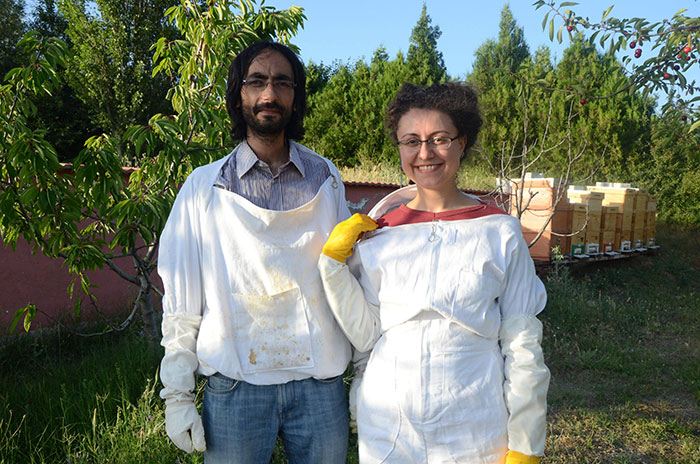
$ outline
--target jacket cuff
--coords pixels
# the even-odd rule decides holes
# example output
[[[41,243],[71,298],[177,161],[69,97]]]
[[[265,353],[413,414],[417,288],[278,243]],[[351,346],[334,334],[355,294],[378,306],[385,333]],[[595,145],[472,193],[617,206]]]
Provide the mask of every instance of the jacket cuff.
[[[166,401],[166,405],[186,401],[194,401],[195,376],[194,374],[198,366],[198,359],[196,353],[196,343],[202,316],[197,316],[173,314],[164,315],[162,326],[163,337],[161,344],[166,350],[160,366],[160,377],[164,387],[159,394]]]
[[[544,454],[546,426],[546,398],[550,377],[549,369],[545,366],[541,347],[542,331],[542,323],[533,315],[519,315],[503,319],[499,335],[502,353],[505,361],[504,395],[509,413],[508,427],[509,448],[528,456],[540,456]]]

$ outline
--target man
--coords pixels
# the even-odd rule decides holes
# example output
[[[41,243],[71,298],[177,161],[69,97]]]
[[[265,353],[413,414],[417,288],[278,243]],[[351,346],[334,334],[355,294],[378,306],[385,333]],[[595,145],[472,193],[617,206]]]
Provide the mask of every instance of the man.
[[[180,190],[161,237],[158,270],[164,284],[163,344],[165,353],[161,366],[167,433],[177,446],[188,452],[205,450],[205,463],[268,463],[279,435],[291,463],[345,463],[348,432],[347,408],[342,375],[351,357],[351,348],[327,306],[317,267],[320,252],[334,224],[349,217],[338,171],[331,162],[289,139],[302,137],[306,95],[304,67],[292,51],[277,43],[259,42],[242,51],[230,66],[226,99],[227,109],[233,122],[233,137],[244,140],[227,157],[194,170]],[[204,392],[201,420],[194,402],[195,372],[209,377]]]

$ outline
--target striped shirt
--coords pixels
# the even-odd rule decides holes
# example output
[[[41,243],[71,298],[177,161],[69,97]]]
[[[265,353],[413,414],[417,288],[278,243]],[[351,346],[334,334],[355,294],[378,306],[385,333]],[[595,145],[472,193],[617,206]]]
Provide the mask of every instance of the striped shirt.
[[[287,211],[303,205],[312,200],[331,173],[327,164],[322,158],[306,147],[295,142],[289,141],[289,160],[281,166],[277,174],[273,175],[268,164],[260,160],[245,140],[244,141],[233,150],[232,154],[219,173],[215,186],[236,193],[261,208],[278,211]]]

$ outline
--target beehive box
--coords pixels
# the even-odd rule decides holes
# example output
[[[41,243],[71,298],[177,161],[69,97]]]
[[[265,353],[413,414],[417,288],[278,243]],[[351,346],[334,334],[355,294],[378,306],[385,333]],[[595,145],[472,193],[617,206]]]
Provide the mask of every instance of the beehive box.
[[[551,230],[558,239],[560,250],[564,255],[579,255],[585,253],[587,214],[586,205],[573,203],[559,204],[552,219]]]
[[[553,247],[558,247],[566,254],[572,243],[553,233],[553,223],[565,223],[567,219],[561,217],[569,214],[566,208],[555,207],[555,203],[566,206],[565,193],[566,186],[562,185],[560,180],[555,178],[546,178],[540,175],[527,173],[524,179],[514,179],[507,185],[503,186],[505,191],[512,195],[510,203],[510,214],[518,218],[518,209],[524,210],[520,218],[524,237],[528,244],[542,231],[540,237],[530,249],[530,254],[535,261],[550,261]],[[551,221],[549,215],[554,211]]]
[[[601,215],[601,252],[605,252],[609,253],[615,251],[615,236],[617,224],[617,219],[619,215],[619,207],[615,206],[602,206]]]
[[[585,245],[585,253],[589,255],[596,255],[600,253],[602,249],[601,224],[602,214],[602,202],[604,197],[604,193],[587,191],[586,187],[576,186],[570,186],[567,192],[567,198],[570,203],[582,204],[586,206]]]
[[[642,248],[646,245],[646,241],[644,240],[648,197],[648,191],[644,189],[636,189],[636,193],[634,196],[634,203],[632,219],[632,234],[631,241],[633,249],[637,249]]]
[[[632,222],[637,191],[636,189],[631,188],[630,184],[623,184],[598,182],[595,186],[589,186],[588,190],[595,192],[599,192],[604,193],[602,206],[617,206],[619,209],[614,242],[616,250],[632,250]]]
[[[653,195],[649,195],[646,207],[646,211],[644,232],[644,240],[645,246],[650,247],[656,245],[655,236],[655,232],[657,212],[657,197]]]
[[[566,186],[562,184],[560,179],[556,178],[546,178],[539,174],[535,173],[526,173],[524,180],[519,178],[511,180],[508,184],[503,186],[506,193],[511,194],[510,211],[512,215],[516,215],[519,208],[520,209],[544,210],[552,208],[558,196],[560,197],[559,201],[565,201]]]

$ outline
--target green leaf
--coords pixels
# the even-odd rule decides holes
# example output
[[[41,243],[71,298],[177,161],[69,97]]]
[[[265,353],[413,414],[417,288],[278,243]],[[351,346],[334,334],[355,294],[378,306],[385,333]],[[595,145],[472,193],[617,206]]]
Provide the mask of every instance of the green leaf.
[[[544,17],[544,18],[542,22],[542,30],[544,31],[546,27],[547,22],[549,17],[549,13],[551,12],[547,12]]]
[[[553,17],[550,21],[549,28],[549,37],[550,41],[552,41],[554,37],[554,21]]]
[[[28,309],[28,306],[18,309],[15,313],[13,319],[9,327],[8,332],[10,333],[14,333],[15,328],[21,318],[24,316]]]
[[[579,4],[576,2],[563,2],[560,4],[560,8],[562,8],[572,6],[576,6]]]
[[[605,20],[607,16],[608,16],[612,9],[613,9],[614,5],[612,5],[603,13],[602,18],[602,20]]]
[[[689,133],[692,132],[699,127],[700,127],[700,119],[699,119],[693,123],[690,127],[688,131]]]
[[[36,316],[37,310],[36,306],[34,304],[30,303],[27,307],[27,311],[25,316],[23,325],[24,327],[25,332],[29,332],[31,325],[32,321],[34,320]]]

